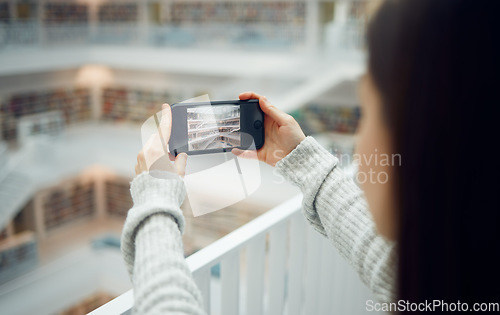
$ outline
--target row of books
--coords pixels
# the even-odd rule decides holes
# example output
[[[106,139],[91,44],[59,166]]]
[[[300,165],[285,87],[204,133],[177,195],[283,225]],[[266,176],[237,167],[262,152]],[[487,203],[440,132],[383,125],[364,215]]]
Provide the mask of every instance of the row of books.
[[[131,208],[133,204],[132,199],[130,193],[130,184],[128,179],[122,178],[124,179],[110,179],[105,182],[105,189],[106,201],[107,213],[112,216],[120,218],[125,218],[129,209]]]
[[[0,2],[0,23],[2,22],[6,22],[10,20],[10,16],[9,3],[5,2]]]
[[[45,13],[44,20],[49,23],[53,24],[68,23],[87,23],[89,20],[89,9],[88,5],[81,3],[73,3],[55,2],[45,4]],[[133,22],[138,20],[138,5],[135,3],[109,3],[98,6],[98,16],[97,14],[98,21],[105,22]]]
[[[89,10],[88,6],[84,4],[64,2],[56,2],[50,3],[50,2],[45,4],[44,13],[45,11],[44,21],[50,24],[71,23],[87,23],[89,16]]]
[[[85,3],[81,3],[68,1],[69,2],[56,1],[58,2],[47,2],[44,6],[44,22],[49,24],[88,23],[90,16],[89,5]],[[107,3],[98,6],[98,21],[107,22],[128,22],[137,21],[138,17],[138,5],[135,3]],[[35,1],[29,2],[16,3],[12,9],[17,20],[32,19],[36,18],[37,5]],[[10,3],[6,2],[0,2],[0,21],[8,21],[12,20]]]
[[[305,1],[299,2],[282,1],[278,2],[248,2],[199,1],[197,2],[155,2],[148,5],[148,23],[155,26],[144,40],[156,46],[208,46],[226,44],[239,47],[286,47],[305,44]],[[43,17],[45,23],[43,40],[49,43],[62,45],[95,43],[124,44],[140,41],[138,33],[139,8],[137,3],[107,3],[97,5],[97,33],[90,33],[89,22],[91,18],[89,5],[83,2],[47,2],[45,6]],[[7,2],[0,16],[5,15],[4,23],[33,21],[28,31],[28,24],[24,23],[21,29],[17,26],[7,29],[7,35],[0,39],[0,44],[25,44],[29,45],[38,43],[37,7],[36,3],[15,4],[14,10],[10,10]],[[14,11],[14,18],[9,14]]]
[[[161,104],[166,102],[173,103],[182,100],[182,96],[179,92],[166,90],[160,91],[154,91],[142,89],[137,89],[122,87],[108,87],[103,90],[102,97],[102,111],[103,119],[117,121],[129,121],[141,123],[151,116],[161,110]]]
[[[138,7],[137,3],[127,3],[123,4],[112,3],[108,4],[104,4],[98,7],[98,20],[104,22],[132,22],[137,21],[138,17]]]
[[[74,88],[72,89],[59,89],[40,91],[31,91],[12,94],[0,100],[0,128],[2,139],[12,141],[18,138],[18,129],[19,122],[23,117],[32,116],[36,114],[57,111],[62,112],[65,124],[70,124],[91,119],[90,91],[86,88]],[[158,91],[121,87],[112,87],[103,89],[102,98],[102,118],[106,120],[121,121],[143,122],[152,115],[161,110],[161,104],[168,102],[172,103],[181,100],[185,97],[179,91]],[[34,124],[34,129],[30,133],[37,133],[36,124]],[[39,133],[43,132],[46,128],[39,127]]]
[[[13,94],[0,101],[0,122],[2,139],[10,141],[17,139],[17,128],[19,120],[23,117],[35,114],[53,111],[58,111],[62,112],[66,124],[69,124],[80,121],[88,120],[91,114],[89,89],[83,88],[74,88],[70,89],[58,89],[32,92],[32,91]]]
[[[306,12],[306,1],[265,1],[261,2],[249,1],[219,1],[159,2],[150,4],[150,19],[155,23],[161,22],[188,23],[243,23],[304,24]],[[44,21],[49,24],[86,23],[90,20],[89,4],[84,2],[60,1],[44,3]],[[97,5],[97,20],[104,22],[134,22],[138,20],[139,12],[138,3],[130,3],[109,2]],[[16,4],[13,8],[17,18],[25,19],[28,12],[28,17],[35,18],[36,1]],[[0,5],[0,20],[8,21],[13,18],[10,13],[10,4],[3,1]],[[162,12],[169,12],[169,14],[162,14]]]
[[[49,230],[62,225],[68,222],[84,217],[88,217],[95,213],[95,187],[94,182],[81,182],[77,181],[56,187],[46,194],[43,203],[44,220],[46,229]]]
[[[3,139],[8,141],[17,139],[19,121],[24,117],[39,113],[54,111],[59,111],[63,113],[64,123],[69,124],[90,119],[91,115],[90,100],[90,93],[88,89],[80,88],[73,89],[59,89],[47,91],[18,93],[6,98],[0,102],[0,119],[1,131]],[[108,87],[103,90],[102,97],[102,116],[103,120],[122,121],[129,121],[139,123],[143,122],[152,115],[159,111],[162,103],[182,100],[184,96],[178,91],[159,91],[122,87]],[[327,106],[312,104],[297,110],[293,114],[307,133],[317,133],[327,131],[334,131],[348,133],[355,133],[360,115],[360,107],[345,107]],[[43,132],[45,128],[40,128],[39,133]],[[35,128],[31,133],[38,133]]]
[[[305,2],[278,1],[272,2],[223,2],[215,1],[211,2],[207,1],[191,2],[174,2],[171,7],[171,21],[175,23],[194,23],[198,24],[203,23],[261,23],[282,24],[304,24],[305,18]]]
[[[36,18],[36,2],[26,2],[18,2],[14,4],[13,11],[16,20],[19,21],[32,20]],[[11,13],[11,6],[10,8],[11,3],[7,2],[0,2],[0,23],[8,23],[14,19]]]

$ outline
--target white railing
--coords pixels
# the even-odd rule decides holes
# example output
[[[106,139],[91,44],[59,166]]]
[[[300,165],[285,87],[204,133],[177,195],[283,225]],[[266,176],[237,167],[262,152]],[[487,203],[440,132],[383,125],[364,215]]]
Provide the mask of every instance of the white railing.
[[[282,26],[269,24],[259,25],[219,24],[191,25],[183,25],[179,26],[169,25],[158,26],[150,25],[144,29],[142,24],[134,23],[100,23],[96,24],[80,23],[43,24],[36,21],[24,22],[0,23],[0,49],[10,47],[14,48],[27,47],[50,47],[54,45],[69,46],[77,44],[82,45],[91,45],[95,44],[164,47],[217,48],[246,48],[280,50],[294,48],[303,48],[306,41],[305,27],[301,25],[286,25]]]
[[[365,302],[372,297],[368,290],[351,268],[338,254],[329,241],[323,237],[309,226],[300,212],[302,198],[298,196],[284,203],[187,258],[187,262],[204,299],[204,307],[208,314],[316,314],[365,314]],[[106,314],[128,314],[133,306],[133,291],[131,290],[92,312],[93,315]],[[213,267],[220,265],[220,278],[212,272]]]

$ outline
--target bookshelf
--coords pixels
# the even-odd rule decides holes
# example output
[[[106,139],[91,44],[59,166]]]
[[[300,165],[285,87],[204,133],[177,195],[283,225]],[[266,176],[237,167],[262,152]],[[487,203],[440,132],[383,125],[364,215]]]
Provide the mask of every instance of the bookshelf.
[[[27,231],[35,231],[34,214],[34,203],[32,198],[17,214],[12,221],[14,233],[21,233]]]
[[[187,24],[191,23],[196,24],[218,23],[239,24],[243,24],[266,23],[272,25],[304,25],[306,12],[305,1],[268,1],[264,2],[246,1],[186,1],[184,2],[172,2],[170,9],[170,21],[175,24]]]
[[[128,3],[114,2],[109,2],[98,6],[97,11],[97,31],[92,36],[93,42],[109,44],[111,43],[120,44],[137,43],[138,35],[139,8],[137,3],[130,2]]]
[[[65,124],[69,124],[90,119],[91,115],[90,96],[90,91],[86,88],[70,88],[66,89],[56,89],[41,91],[30,91],[13,94],[3,98],[0,102],[0,122],[2,138],[8,141],[17,140],[17,126],[20,119],[25,116],[56,110],[62,112]]]
[[[103,89],[102,98],[102,111],[104,120],[121,121],[129,121],[138,123],[142,123],[148,118],[161,110],[161,104],[168,102],[173,103],[181,98],[179,94],[173,91],[153,91],[149,90],[124,87],[108,87]]]
[[[9,22],[11,18],[10,13],[10,7],[8,2],[0,2],[0,23],[7,23]]]
[[[7,28],[7,33],[16,34],[8,39],[7,45],[15,45],[21,42],[32,45],[57,43],[69,45],[73,43],[94,44],[147,44],[155,46],[247,47],[270,48],[308,47],[310,38],[316,32],[320,32],[325,23],[333,21],[333,12],[342,11],[342,29],[344,41],[341,45],[350,48],[361,49],[363,44],[364,22],[367,0],[336,1],[304,0],[279,0],[275,1],[247,0],[238,1],[220,0],[199,0],[179,1],[155,0],[140,2],[129,0],[83,1],[49,0],[40,6],[33,0],[0,0],[0,23],[8,23],[14,26]],[[19,21],[32,21],[30,40],[18,40],[16,35],[27,33],[27,28],[19,29]],[[345,10],[337,10],[337,4],[345,5]]]
[[[12,236],[4,240],[0,241],[0,284],[7,282],[18,276],[23,274],[32,269],[38,264],[38,252],[36,239],[33,232],[26,231]]]
[[[89,9],[87,4],[75,2],[47,2],[44,7],[42,21],[45,26],[45,38],[48,44],[56,44],[87,43],[89,38]]]
[[[17,21],[31,21],[36,18],[37,14],[37,6],[35,1],[21,1],[23,2],[18,2],[15,7],[16,9],[16,17]]]
[[[106,23],[119,23],[136,22],[138,19],[138,3],[108,3],[98,6],[98,21]]]
[[[51,230],[73,220],[92,216],[95,212],[95,186],[93,181],[86,181],[77,179],[70,182],[64,183],[45,192],[42,196],[42,209],[44,224],[47,231]]]
[[[50,25],[78,23],[87,23],[88,21],[89,13],[88,6],[82,3],[60,2],[47,2],[44,7],[44,22]]]
[[[7,228],[4,228],[4,229],[0,231],[0,243],[3,239],[4,241],[8,236]]]
[[[152,28],[151,38],[153,44],[169,46],[188,46],[195,45],[219,47],[246,47],[273,48],[297,46],[302,46],[306,44],[306,12],[307,1],[199,1],[176,1],[157,7],[150,7],[150,24],[159,26]]]
[[[127,215],[128,211],[133,205],[132,199],[130,193],[130,180],[125,178],[109,178],[105,182],[106,208],[109,215],[124,219]]]

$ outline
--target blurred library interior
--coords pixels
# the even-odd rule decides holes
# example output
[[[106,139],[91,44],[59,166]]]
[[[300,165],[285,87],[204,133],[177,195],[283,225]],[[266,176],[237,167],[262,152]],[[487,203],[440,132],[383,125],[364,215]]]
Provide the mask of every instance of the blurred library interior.
[[[354,134],[360,114],[356,92],[357,80],[366,67],[363,46],[366,0],[140,0],[0,0],[0,314],[86,314],[132,288],[119,250],[121,229],[132,202],[129,189],[137,154],[141,148],[141,123],[160,110],[162,103],[175,103],[207,93],[211,100],[237,99],[240,92],[251,90],[266,96],[277,106],[295,117],[307,135],[313,135],[326,147],[338,154],[352,154]],[[206,247],[222,237],[299,194],[299,190],[281,180],[268,165],[261,164],[261,187],[242,202],[197,218],[185,209],[187,225],[183,238],[186,257]],[[203,156],[189,157],[188,165],[203,167]]]

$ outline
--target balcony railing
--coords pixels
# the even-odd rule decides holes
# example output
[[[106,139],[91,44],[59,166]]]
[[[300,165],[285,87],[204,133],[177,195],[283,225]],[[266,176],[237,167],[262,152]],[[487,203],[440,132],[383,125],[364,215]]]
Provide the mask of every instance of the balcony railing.
[[[365,314],[366,301],[372,298],[370,292],[347,263],[341,258],[328,240],[323,237],[309,226],[300,212],[302,198],[298,196],[284,203],[187,258],[187,262],[195,280],[203,295],[205,311],[210,314]],[[129,314],[133,306],[133,291],[131,290],[90,313],[95,315],[104,314]]]
[[[306,42],[304,26],[291,25],[285,26],[278,26],[270,24],[256,25],[215,24],[178,26],[170,25],[150,25],[146,27],[142,24],[135,22],[113,23],[87,23],[83,22],[50,24],[34,21],[12,21],[8,23],[0,23],[0,50],[5,48],[40,47],[51,47],[55,45],[67,46],[76,45],[117,45],[163,47],[202,48],[234,48],[277,49],[304,48]]]

